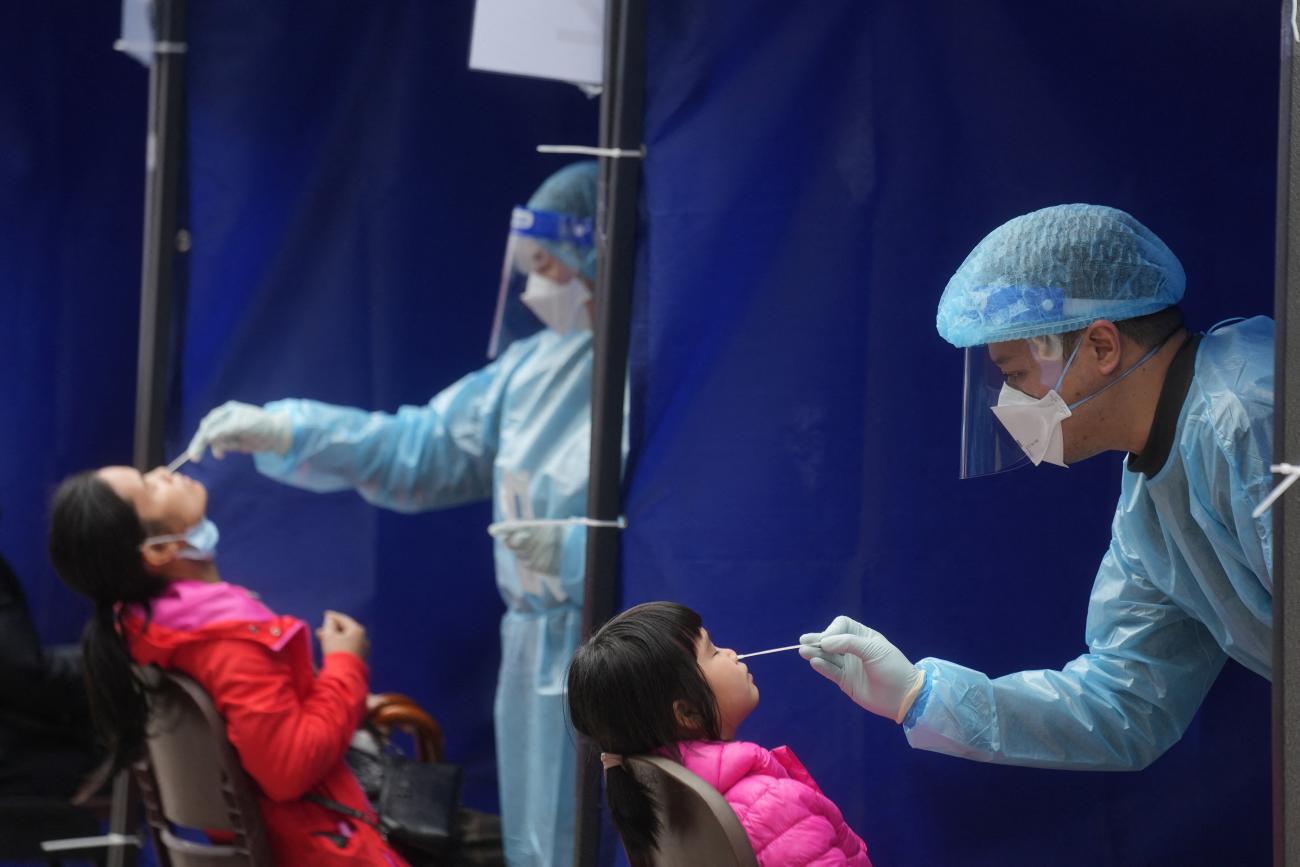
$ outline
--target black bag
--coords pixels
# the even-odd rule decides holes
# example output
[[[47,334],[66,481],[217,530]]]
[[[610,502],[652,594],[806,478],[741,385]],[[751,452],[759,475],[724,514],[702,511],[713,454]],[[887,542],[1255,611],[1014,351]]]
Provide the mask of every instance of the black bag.
[[[366,775],[373,779],[377,764],[380,778],[378,792],[372,799],[378,813],[380,830],[390,842],[404,854],[443,855],[455,844],[462,773],[461,766],[447,763],[420,763],[387,749],[376,756],[357,750],[349,750],[348,761],[355,769],[358,764],[369,765]]]
[[[375,750],[351,747],[346,756],[347,761],[378,814],[377,829],[392,846],[409,861],[417,865],[442,863],[442,859],[457,843],[459,803],[462,774],[461,766],[445,763],[425,763],[414,761],[398,752],[384,737],[377,736]],[[359,811],[313,793],[306,796],[307,800],[361,821],[369,821]]]

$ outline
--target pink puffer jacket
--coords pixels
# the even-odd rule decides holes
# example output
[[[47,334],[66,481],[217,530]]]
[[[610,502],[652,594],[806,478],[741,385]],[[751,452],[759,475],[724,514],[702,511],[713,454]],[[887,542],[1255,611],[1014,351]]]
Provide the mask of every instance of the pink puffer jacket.
[[[750,742],[685,741],[679,745],[684,766],[716,788],[735,810],[762,867],[830,867],[836,865],[871,867],[864,842],[847,826],[838,807],[825,796],[792,751],[783,746],[770,751]]]

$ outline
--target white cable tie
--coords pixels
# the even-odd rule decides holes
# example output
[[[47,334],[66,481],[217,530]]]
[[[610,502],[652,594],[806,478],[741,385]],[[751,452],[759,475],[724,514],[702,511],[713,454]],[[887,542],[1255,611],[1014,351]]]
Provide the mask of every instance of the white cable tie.
[[[1287,475],[1252,512],[1252,518],[1258,518],[1272,506],[1274,502],[1286,492],[1300,477],[1300,466],[1284,463],[1271,465],[1270,469],[1274,473]]]
[[[112,833],[100,836],[42,841],[40,845],[44,852],[56,852],[92,848],[110,848],[128,846],[141,847],[141,842],[139,836],[116,833]]]
[[[113,49],[120,52],[140,51],[158,54],[183,54],[187,52],[187,43],[165,41],[155,42],[141,42],[118,39],[113,44]]]
[[[507,520],[490,524],[487,529],[490,534],[494,534],[524,528],[554,526],[584,526],[588,527],[624,529],[627,525],[626,517],[621,516],[614,520],[606,520],[578,517],[559,519],[529,519]]]
[[[536,150],[540,153],[555,154],[573,154],[599,157],[644,159],[646,155],[646,149],[644,145],[637,149],[606,148],[575,145],[538,145]]]
[[[1291,28],[1294,41],[1300,42],[1300,28],[1297,27],[1297,5],[1300,5],[1300,0],[1292,0],[1291,19]]]

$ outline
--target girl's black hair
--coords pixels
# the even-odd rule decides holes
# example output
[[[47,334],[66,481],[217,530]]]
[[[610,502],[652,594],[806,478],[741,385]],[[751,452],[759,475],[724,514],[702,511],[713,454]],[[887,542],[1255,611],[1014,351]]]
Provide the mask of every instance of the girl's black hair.
[[[695,611],[676,603],[656,602],[635,606],[606,623],[577,651],[568,669],[568,710],[574,729],[593,740],[603,752],[626,756],[665,750],[680,761],[677,744],[687,739],[721,739],[717,702],[695,658],[703,621]],[[621,765],[606,771],[606,793],[612,818],[634,867],[649,863],[660,830],[653,799],[646,787]]]
[[[139,603],[146,607],[165,588],[166,580],[145,570],[140,549],[147,532],[132,506],[92,470],[67,478],[58,488],[53,498],[48,548],[57,573],[66,584],[95,603],[95,613],[84,629],[82,643],[90,702],[96,727],[111,751],[111,771],[120,770],[140,754],[146,735],[148,712],[145,687],[134,676],[128,651],[120,630],[117,603]]]

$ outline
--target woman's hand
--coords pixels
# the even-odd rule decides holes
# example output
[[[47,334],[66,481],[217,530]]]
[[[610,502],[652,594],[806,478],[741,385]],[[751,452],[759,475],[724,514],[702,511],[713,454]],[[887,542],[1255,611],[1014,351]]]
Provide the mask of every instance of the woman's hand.
[[[324,614],[323,622],[316,632],[324,655],[339,652],[349,653],[364,660],[368,657],[369,641],[364,627],[348,615],[338,612],[327,610]]]

